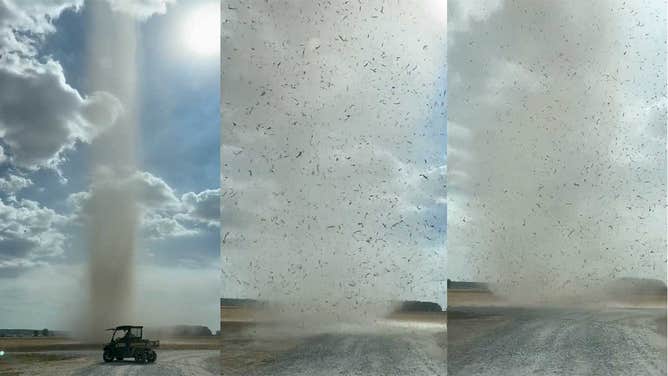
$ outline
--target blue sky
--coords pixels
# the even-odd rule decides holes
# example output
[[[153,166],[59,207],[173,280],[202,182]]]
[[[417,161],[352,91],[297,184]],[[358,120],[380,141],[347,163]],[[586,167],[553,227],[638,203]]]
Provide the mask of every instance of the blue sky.
[[[91,181],[91,153],[96,144],[115,129],[119,110],[129,106],[113,87],[90,89],[88,47],[91,42],[91,6],[81,1],[27,2],[0,0],[0,80],[4,88],[15,87],[14,91],[7,90],[0,99],[0,215],[4,226],[0,230],[0,327],[35,327],[68,328],[71,305],[81,304],[80,296],[84,295],[87,249],[84,208]],[[193,12],[212,1],[164,2],[160,1],[124,2],[110,0],[99,5],[110,19],[130,19],[138,24],[137,81],[138,126],[135,149],[137,170],[125,183],[139,191],[140,222],[136,255],[139,275],[137,296],[146,305],[137,312],[139,320],[181,302],[195,308],[189,313],[174,312],[157,320],[164,324],[192,323],[215,326],[218,321],[220,121],[219,54],[202,55],[183,43],[184,25]],[[48,283],[49,288],[37,288]]]

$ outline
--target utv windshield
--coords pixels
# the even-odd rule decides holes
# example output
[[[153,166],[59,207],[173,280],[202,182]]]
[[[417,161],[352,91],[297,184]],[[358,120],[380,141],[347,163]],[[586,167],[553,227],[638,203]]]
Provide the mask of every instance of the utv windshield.
[[[117,339],[121,340],[135,338],[141,338],[142,336],[142,328],[138,327],[136,328],[118,329],[114,331],[111,340]]]

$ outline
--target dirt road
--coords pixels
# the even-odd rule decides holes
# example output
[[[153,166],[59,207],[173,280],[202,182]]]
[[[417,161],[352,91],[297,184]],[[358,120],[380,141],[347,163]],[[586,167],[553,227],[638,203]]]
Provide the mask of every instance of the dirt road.
[[[600,309],[555,309],[485,307],[465,308],[451,308],[448,319],[448,376],[543,375],[564,375],[613,376],[617,375],[666,376],[666,309],[641,308],[637,309],[604,308]]]

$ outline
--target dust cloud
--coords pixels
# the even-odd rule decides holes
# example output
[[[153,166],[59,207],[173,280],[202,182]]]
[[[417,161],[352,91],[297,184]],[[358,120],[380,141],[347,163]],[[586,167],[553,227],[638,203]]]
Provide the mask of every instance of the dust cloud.
[[[89,4],[92,8],[89,24],[92,31],[88,43],[88,78],[91,89],[103,88],[112,92],[123,101],[124,113],[113,128],[98,137],[91,145],[91,184],[85,209],[85,227],[88,238],[89,257],[88,264],[88,294],[87,305],[84,309],[86,331],[82,335],[89,339],[100,339],[107,335],[102,329],[133,322],[135,289],[135,251],[138,223],[138,214],[135,197],[131,184],[125,184],[136,171],[135,155],[137,118],[136,101],[136,49],[137,25],[134,19],[127,17],[109,17],[103,8],[104,4]]]
[[[524,0],[491,2],[448,1],[448,45],[449,66],[448,127],[448,233],[449,273],[453,279],[491,282],[496,292],[518,301],[536,302],[591,293],[622,277],[665,279],[666,271],[666,10],[664,1],[537,2]]]
[[[319,322],[371,322],[390,309],[395,301],[412,299],[445,304],[445,101],[445,3],[437,0],[421,2],[368,2],[286,1],[245,3],[234,1],[223,1],[222,50],[222,265],[223,297],[228,298],[250,298],[274,303],[271,315],[294,319],[307,326],[310,318]]]

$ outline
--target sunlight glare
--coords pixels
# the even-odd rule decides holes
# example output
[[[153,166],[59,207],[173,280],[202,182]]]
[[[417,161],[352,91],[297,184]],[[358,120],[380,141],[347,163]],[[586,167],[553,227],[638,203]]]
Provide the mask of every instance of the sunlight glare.
[[[220,38],[220,11],[218,2],[213,2],[208,4],[200,6],[190,12],[184,21],[182,32],[184,43],[187,48],[196,53],[203,56],[216,56],[219,50]]]

